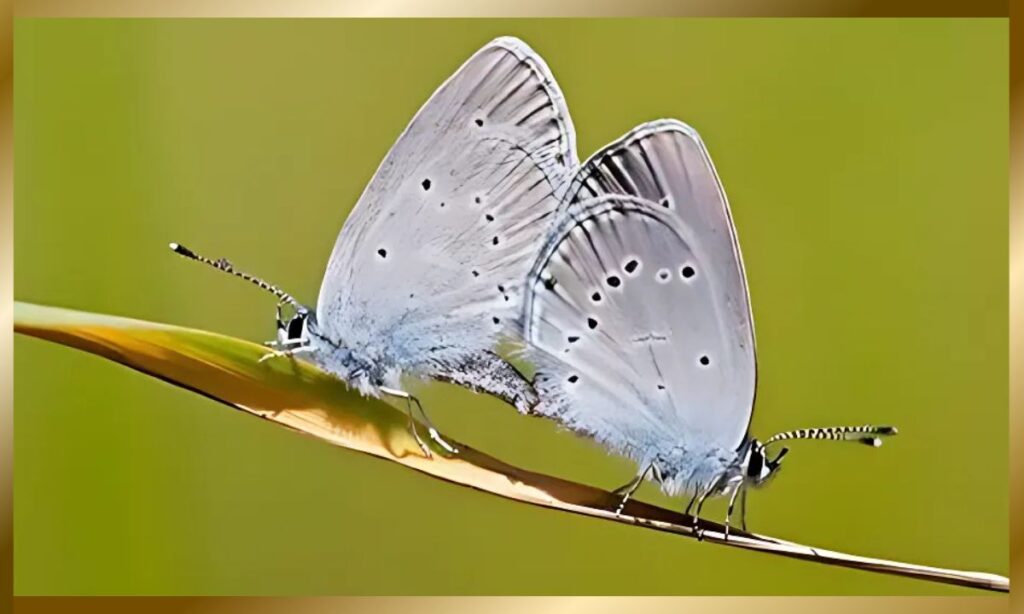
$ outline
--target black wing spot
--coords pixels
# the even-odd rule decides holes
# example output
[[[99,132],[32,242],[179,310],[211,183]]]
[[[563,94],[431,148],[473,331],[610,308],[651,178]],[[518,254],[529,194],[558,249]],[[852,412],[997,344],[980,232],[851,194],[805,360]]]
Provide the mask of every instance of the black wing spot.
[[[607,278],[606,281],[609,286],[614,288],[621,286],[621,281],[619,277],[612,275]]]
[[[445,202],[441,202],[440,205],[441,208],[444,208],[445,206]]]
[[[496,317],[492,317],[492,320],[495,325],[500,324],[500,318],[495,316]]]
[[[665,386],[662,384],[658,384],[657,387],[658,390],[665,390]]]
[[[702,355],[699,359],[699,363],[703,366],[709,366],[710,364],[710,358],[706,355]]]
[[[492,245],[497,246],[499,243],[499,238],[498,236],[494,236],[492,239]]]
[[[580,338],[577,336],[569,336],[567,339],[568,343],[572,344],[577,342]]]
[[[481,202],[481,198],[480,196],[476,196],[474,199],[474,201],[476,204],[480,204]]]
[[[497,286],[498,291],[502,293],[506,292],[505,291],[505,289],[503,285],[499,284]]]
[[[591,296],[592,301],[596,303],[601,301],[602,299],[601,294],[598,292],[594,292]]]
[[[474,278],[475,277],[479,277],[479,272],[476,270],[472,270],[471,272]]]
[[[668,280],[670,276],[670,272],[666,269],[660,269],[657,274],[657,277],[660,282],[664,282]]]
[[[635,272],[639,265],[639,261],[635,259],[632,259],[624,265],[624,269],[627,273],[631,274]]]
[[[484,121],[482,119],[478,118],[475,120],[475,124],[479,127],[481,127],[484,125]]]
[[[485,218],[487,222],[491,222],[494,221],[494,216],[490,214],[486,214],[485,217]]]
[[[660,203],[662,207],[667,208],[671,208],[671,204],[669,199],[666,197],[662,199],[661,199]]]
[[[422,189],[426,191],[430,189],[431,185],[431,181],[428,177],[421,182]]]
[[[553,277],[550,276],[542,280],[544,285],[547,290],[553,290],[557,284],[557,280]]]
[[[382,248],[381,248],[377,250],[377,254],[383,259],[387,257],[387,253],[386,249]]]
[[[690,279],[694,277],[696,273],[695,269],[691,265],[687,265],[681,268],[681,274],[684,279]]]
[[[572,374],[574,375],[570,375],[567,379],[569,383],[571,383],[576,384],[579,379],[578,375]]]
[[[598,321],[594,318],[592,317],[588,317],[587,323],[589,328],[592,330],[596,329],[598,325]]]

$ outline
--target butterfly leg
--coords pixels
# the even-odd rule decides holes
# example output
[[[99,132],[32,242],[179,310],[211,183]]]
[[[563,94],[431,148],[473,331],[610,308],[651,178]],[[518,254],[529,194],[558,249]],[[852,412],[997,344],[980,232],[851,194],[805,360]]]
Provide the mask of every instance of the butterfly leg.
[[[747,530],[746,517],[746,511],[747,489],[744,487],[740,496],[740,510],[741,528],[744,532]]]
[[[703,530],[699,525],[699,520],[703,505],[710,492],[711,488],[707,488],[700,496],[697,501],[696,509],[693,516],[693,529],[698,541],[702,541],[703,537]]]
[[[431,456],[429,449],[419,436],[412,408],[413,404],[418,408],[420,414],[427,426],[429,434],[431,439],[448,452],[453,454],[458,453],[457,449],[441,437],[439,433],[430,420],[418,399],[414,396],[404,391],[380,386],[379,390],[384,394],[405,400],[410,423],[409,427],[417,442],[428,458]]]
[[[700,493],[699,488],[694,490],[694,494],[690,499],[684,511],[684,515],[691,516],[692,521],[692,525],[695,535],[698,527],[698,521],[697,517],[691,514],[691,511],[696,502],[698,498]]]
[[[694,534],[700,542],[703,538],[703,530],[699,526],[699,520],[702,509],[704,503],[715,490],[720,486],[721,478],[712,482],[707,488],[703,490],[698,497],[696,491],[694,496],[687,508],[687,514],[696,499],[696,509],[692,517]]]
[[[428,432],[432,440],[433,440],[445,450],[452,454],[457,454],[458,450],[443,438],[435,427],[418,399],[414,396],[410,395],[410,399],[417,407],[422,417],[428,428]]]
[[[725,522],[725,539],[728,540],[730,529],[730,524],[735,502],[741,491],[745,491],[745,484],[741,482],[738,484],[730,497]]]
[[[616,517],[620,516],[626,504],[654,468],[654,463],[650,463],[643,471],[626,484],[614,490],[613,494],[623,497],[622,498],[616,510]]]
[[[283,342],[276,340],[271,340],[263,342],[264,346],[277,349],[278,348],[289,348],[304,345],[306,341],[295,339]]]
[[[411,400],[412,396],[403,391],[384,387],[379,387],[380,391],[384,394],[398,398],[404,399],[406,403],[406,411],[408,418],[408,428],[421,450],[427,458],[432,458],[432,454],[426,443],[422,440],[416,427],[416,421],[413,414],[412,404]]]
[[[291,348],[284,350],[279,350],[275,349],[266,354],[257,361],[261,363],[271,358],[278,357],[290,357],[300,353],[312,351],[312,347],[305,345],[297,347]]]

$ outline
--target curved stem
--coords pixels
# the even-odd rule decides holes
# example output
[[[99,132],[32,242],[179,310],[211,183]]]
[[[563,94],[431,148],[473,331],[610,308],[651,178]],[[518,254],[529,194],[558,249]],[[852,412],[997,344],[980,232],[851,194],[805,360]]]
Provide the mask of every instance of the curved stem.
[[[258,362],[265,352],[264,346],[204,331],[22,303],[15,303],[15,331],[91,352],[222,402],[226,405],[339,446],[385,459],[438,478],[525,503],[690,537],[701,532],[704,541],[832,565],[1008,593],[1008,578],[989,573],[941,568],[835,552],[731,528],[727,540],[723,525],[631,499],[620,511],[620,495],[560,478],[521,469],[446,437],[460,451],[453,455],[430,440],[432,454],[426,456],[408,430],[406,415],[396,407],[362,396],[308,363],[294,360]]]

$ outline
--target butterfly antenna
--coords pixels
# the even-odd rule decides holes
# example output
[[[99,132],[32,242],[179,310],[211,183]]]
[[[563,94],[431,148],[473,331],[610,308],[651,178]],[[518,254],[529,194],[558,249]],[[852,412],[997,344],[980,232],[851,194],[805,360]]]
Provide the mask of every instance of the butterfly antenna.
[[[898,434],[898,430],[892,426],[881,426],[865,425],[861,426],[827,427],[794,430],[776,434],[763,443],[764,447],[778,441],[797,439],[808,439],[853,441],[874,447],[882,446],[882,437]]]
[[[175,252],[184,257],[210,266],[226,273],[242,278],[275,295],[283,302],[291,305],[299,311],[305,311],[305,308],[290,295],[279,288],[259,278],[235,269],[231,262],[223,258],[212,260],[197,253],[178,243],[170,243],[169,247]]]

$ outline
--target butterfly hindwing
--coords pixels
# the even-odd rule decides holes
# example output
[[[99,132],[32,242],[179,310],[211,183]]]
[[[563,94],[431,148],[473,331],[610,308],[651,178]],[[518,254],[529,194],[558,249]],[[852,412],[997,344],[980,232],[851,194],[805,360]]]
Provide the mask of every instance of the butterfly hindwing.
[[[563,211],[563,221],[551,236],[534,267],[524,310],[524,333],[539,371],[535,382],[541,401],[538,410],[642,462],[679,453],[727,459],[746,439],[756,383],[753,334],[743,270],[725,196],[711,162],[695,132],[676,121],[644,125],[592,157],[577,176]],[[720,463],[708,462],[708,473],[722,469]],[[682,466],[698,467],[701,461],[690,458]]]

